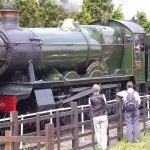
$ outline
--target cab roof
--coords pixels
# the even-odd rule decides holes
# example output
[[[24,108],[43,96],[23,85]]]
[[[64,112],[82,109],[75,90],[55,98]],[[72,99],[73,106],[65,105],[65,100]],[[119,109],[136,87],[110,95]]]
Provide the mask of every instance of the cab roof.
[[[137,33],[142,34],[146,33],[143,27],[140,25],[134,22],[127,20],[109,20],[109,24],[111,24],[113,22],[119,23],[121,25],[126,27],[133,33]]]

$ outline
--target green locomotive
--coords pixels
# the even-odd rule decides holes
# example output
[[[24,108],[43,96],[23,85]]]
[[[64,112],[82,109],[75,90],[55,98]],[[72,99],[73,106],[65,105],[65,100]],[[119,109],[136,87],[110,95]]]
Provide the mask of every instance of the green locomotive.
[[[58,107],[65,107],[69,106],[70,102],[75,101],[80,105],[87,104],[89,95],[92,93],[91,87],[95,83],[101,84],[103,91],[106,95],[108,100],[115,99],[115,95],[118,90],[124,88],[127,81],[131,80],[135,82],[138,89],[141,94],[149,94],[150,72],[150,60],[149,47],[150,35],[145,32],[143,28],[139,25],[130,21],[112,20],[105,21],[105,24],[99,21],[95,21],[89,25],[80,25],[78,22],[70,20],[66,22],[60,22],[57,28],[21,28],[19,25],[19,12],[15,9],[4,9],[1,11],[2,17],[2,23],[0,29],[0,94],[0,106],[1,114],[8,113],[11,111],[18,110],[20,114],[28,113],[45,110]]]

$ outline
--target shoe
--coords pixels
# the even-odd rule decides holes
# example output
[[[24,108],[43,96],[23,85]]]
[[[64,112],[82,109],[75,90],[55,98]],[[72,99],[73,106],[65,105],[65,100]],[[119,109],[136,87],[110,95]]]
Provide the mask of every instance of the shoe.
[[[127,143],[133,143],[133,141],[127,141]]]
[[[133,141],[135,142],[133,143],[139,143],[139,140],[137,139]]]
[[[95,147],[97,148],[94,150],[103,150],[99,147]]]

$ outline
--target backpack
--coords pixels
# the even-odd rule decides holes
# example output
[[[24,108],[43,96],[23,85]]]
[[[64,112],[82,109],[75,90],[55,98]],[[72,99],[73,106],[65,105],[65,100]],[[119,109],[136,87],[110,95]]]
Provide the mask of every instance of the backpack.
[[[134,91],[131,93],[130,93],[127,91],[128,94],[126,99],[125,102],[125,110],[128,111],[135,111],[137,107],[137,102],[134,95]]]

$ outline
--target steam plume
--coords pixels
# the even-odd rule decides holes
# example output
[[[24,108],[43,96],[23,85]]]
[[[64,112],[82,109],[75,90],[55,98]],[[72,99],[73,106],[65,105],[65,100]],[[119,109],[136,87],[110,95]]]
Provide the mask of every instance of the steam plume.
[[[66,11],[68,13],[78,13],[82,12],[82,8],[83,0],[54,0],[57,4],[58,6],[64,9],[64,11]]]

